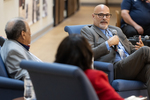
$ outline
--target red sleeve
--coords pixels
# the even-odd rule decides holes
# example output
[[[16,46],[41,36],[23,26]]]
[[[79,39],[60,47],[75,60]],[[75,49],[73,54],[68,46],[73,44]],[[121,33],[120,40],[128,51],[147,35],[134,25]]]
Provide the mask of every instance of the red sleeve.
[[[85,73],[91,82],[100,100],[123,100],[123,98],[121,98],[119,94],[114,90],[110,84],[109,85],[108,79],[105,73],[101,71],[88,69],[88,70],[85,71]]]

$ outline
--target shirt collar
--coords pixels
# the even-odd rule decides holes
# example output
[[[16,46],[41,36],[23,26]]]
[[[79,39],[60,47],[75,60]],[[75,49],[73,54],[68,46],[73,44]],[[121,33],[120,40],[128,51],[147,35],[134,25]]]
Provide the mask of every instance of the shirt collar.
[[[30,47],[30,45],[25,45],[17,41],[19,43],[28,51],[29,51]]]
[[[99,28],[105,35],[106,33],[105,34],[106,30],[107,30],[108,33],[109,31],[108,27],[107,29],[102,29],[100,28]]]

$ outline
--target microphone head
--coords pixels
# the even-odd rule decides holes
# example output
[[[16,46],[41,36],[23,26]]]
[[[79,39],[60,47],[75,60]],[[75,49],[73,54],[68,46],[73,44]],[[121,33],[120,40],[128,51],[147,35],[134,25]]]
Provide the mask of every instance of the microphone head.
[[[144,38],[147,40],[149,39],[149,36],[147,35],[146,34]]]
[[[112,30],[112,33],[115,35],[117,35],[117,30]]]

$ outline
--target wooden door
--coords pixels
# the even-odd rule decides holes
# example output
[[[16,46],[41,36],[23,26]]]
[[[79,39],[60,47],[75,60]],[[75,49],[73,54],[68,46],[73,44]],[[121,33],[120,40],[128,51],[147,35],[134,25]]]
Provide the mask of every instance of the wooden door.
[[[65,0],[60,0],[59,6],[60,4],[59,13],[59,22],[62,22],[64,20],[64,16],[65,4]]]
[[[54,20],[54,26],[58,24],[59,22],[59,13],[58,15],[59,11],[58,13],[59,7],[59,0],[54,0],[54,6],[53,10]]]
[[[80,5],[79,0],[67,0],[67,17],[71,16],[73,14],[78,10],[79,10]]]
[[[54,26],[58,25],[58,24],[64,20],[64,10],[65,0],[54,0],[54,9],[53,7],[54,11],[53,9],[54,21]]]

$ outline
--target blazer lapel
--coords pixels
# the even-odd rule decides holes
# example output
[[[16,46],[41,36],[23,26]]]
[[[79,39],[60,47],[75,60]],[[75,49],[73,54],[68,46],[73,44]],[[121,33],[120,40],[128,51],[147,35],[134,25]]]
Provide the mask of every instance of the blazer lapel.
[[[93,24],[93,28],[98,35],[106,40],[108,40],[104,33],[97,27],[94,25]]]

